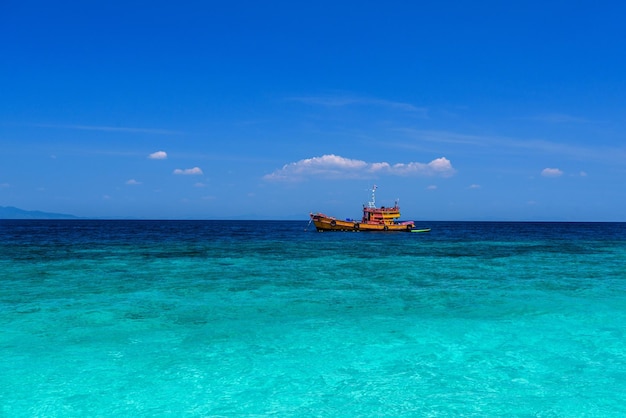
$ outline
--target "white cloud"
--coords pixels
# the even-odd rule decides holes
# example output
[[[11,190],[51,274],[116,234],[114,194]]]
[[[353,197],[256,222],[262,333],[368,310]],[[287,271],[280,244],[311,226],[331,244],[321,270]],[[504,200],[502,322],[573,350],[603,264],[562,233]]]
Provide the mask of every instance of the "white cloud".
[[[151,159],[156,159],[158,160],[167,159],[167,153],[164,151],[159,151],[149,154],[148,158]]]
[[[542,170],[541,175],[545,177],[558,177],[562,175],[563,175],[563,171],[557,168],[546,168]]]
[[[127,180],[125,184],[130,185],[138,185],[142,184],[142,183],[134,179]]]
[[[385,170],[380,171],[386,171],[390,174],[395,175],[411,175],[428,176],[439,175],[444,177],[448,177],[454,174],[455,171],[452,166],[450,161],[443,156],[428,163],[411,162],[406,164],[400,163],[390,166]]]
[[[430,190],[437,190],[438,187],[435,185],[430,185],[425,189]]]
[[[0,183],[0,188],[7,188],[11,187],[9,183]]]
[[[264,180],[285,181],[301,180],[308,177],[343,178],[370,178],[375,175],[422,176],[438,176],[447,177],[453,175],[455,171],[449,160],[444,157],[439,158],[427,163],[421,163],[415,162],[391,164],[384,162],[369,163],[364,161],[346,158],[332,154],[309,158],[284,165],[282,168],[264,176]]]
[[[179,175],[202,175],[203,171],[198,167],[192,167],[194,168],[184,169],[175,169],[172,174]]]
[[[582,171],[578,174],[582,177],[586,177],[589,175],[584,171]]]
[[[472,184],[467,188],[472,189],[480,189],[481,187],[480,185],[476,184]]]

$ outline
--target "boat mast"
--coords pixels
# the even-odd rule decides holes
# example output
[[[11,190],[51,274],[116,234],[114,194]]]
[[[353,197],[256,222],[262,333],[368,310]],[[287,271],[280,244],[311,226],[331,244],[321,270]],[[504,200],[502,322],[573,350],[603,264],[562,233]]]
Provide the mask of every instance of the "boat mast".
[[[377,186],[375,185],[373,185],[372,192],[372,196],[371,200],[368,204],[368,207],[371,208],[376,208],[375,201],[375,192],[377,188]]]

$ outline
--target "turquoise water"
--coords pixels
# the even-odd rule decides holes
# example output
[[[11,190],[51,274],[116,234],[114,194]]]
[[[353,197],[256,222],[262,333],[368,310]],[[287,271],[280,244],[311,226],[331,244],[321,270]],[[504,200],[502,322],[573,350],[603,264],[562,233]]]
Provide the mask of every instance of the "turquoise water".
[[[304,231],[307,222],[0,221],[0,416],[61,416],[484,416],[593,417],[626,416],[626,224],[474,223],[429,223],[430,234],[327,233]]]

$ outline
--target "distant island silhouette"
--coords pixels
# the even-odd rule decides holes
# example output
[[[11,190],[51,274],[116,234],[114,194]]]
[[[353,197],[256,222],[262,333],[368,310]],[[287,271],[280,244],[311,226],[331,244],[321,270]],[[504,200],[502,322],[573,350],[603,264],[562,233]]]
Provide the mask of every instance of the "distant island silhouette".
[[[39,211],[32,211],[24,210],[19,208],[8,206],[0,206],[0,219],[81,219],[78,217],[73,215],[67,214],[52,213]]]

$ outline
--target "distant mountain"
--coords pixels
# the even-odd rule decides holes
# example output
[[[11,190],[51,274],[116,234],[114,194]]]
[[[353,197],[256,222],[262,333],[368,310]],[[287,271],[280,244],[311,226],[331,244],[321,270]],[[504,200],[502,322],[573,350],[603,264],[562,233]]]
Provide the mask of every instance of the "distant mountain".
[[[8,207],[0,206],[0,219],[80,219],[73,215],[53,213],[49,213],[40,211],[29,211],[21,209],[14,207]]]

